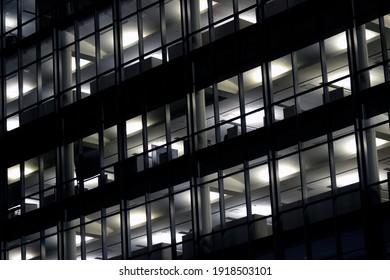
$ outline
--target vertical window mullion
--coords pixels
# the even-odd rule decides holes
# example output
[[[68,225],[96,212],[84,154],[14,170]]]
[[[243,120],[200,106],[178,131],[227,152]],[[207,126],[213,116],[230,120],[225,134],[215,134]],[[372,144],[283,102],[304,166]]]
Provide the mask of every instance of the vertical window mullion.
[[[130,226],[128,209],[127,200],[122,199],[121,201],[120,208],[120,214],[121,234],[121,241],[122,259],[127,259],[131,258],[131,245]],[[107,250],[107,247],[105,247],[105,250]]]
[[[238,90],[239,98],[239,107],[240,113],[241,119],[240,117],[241,124],[241,128],[242,134],[245,134],[247,131],[246,123],[245,104],[244,90],[243,83],[243,75],[241,72],[238,76],[238,86],[239,92]]]
[[[216,143],[218,143],[222,141],[221,137],[220,120],[219,100],[219,96],[218,98],[219,92],[218,86],[217,84],[213,84],[212,88],[213,98],[213,107],[214,113],[215,129],[215,139]]]
[[[208,14],[209,26],[209,42],[213,42],[215,39],[215,35],[214,20],[214,16],[213,9],[212,0],[207,0],[208,9],[207,10]],[[201,34],[200,35],[201,37]]]
[[[322,78],[323,84],[322,82],[323,88],[322,86],[323,92],[323,103],[325,104],[329,102],[329,90],[327,85],[328,83],[327,65],[326,62],[326,51],[325,44],[324,40],[320,40],[319,44],[320,52],[320,60],[321,66]]]
[[[163,1],[161,1],[160,5],[159,3],[160,13],[160,22],[161,38],[162,52],[163,62],[166,62],[167,60],[167,56],[166,37],[166,27],[165,8],[165,2]]]
[[[143,60],[144,52],[143,32],[143,24],[142,15],[142,11],[140,11],[141,7],[141,0],[138,0],[137,3],[137,14],[138,38],[139,38],[138,42],[139,54],[140,60]],[[139,66],[141,71],[139,72],[142,72],[142,63],[139,63]]]
[[[74,23],[75,29],[74,27],[75,37],[75,52],[74,56],[76,68],[75,72],[76,84],[76,95],[72,94],[73,97],[73,102],[80,100],[81,100],[81,88],[80,84],[81,78],[81,73],[80,58],[81,60],[80,51],[80,42],[81,44],[79,33],[79,21],[76,20]]]
[[[100,28],[99,15],[96,9],[93,15],[94,19],[94,25],[95,33],[94,31],[95,45],[95,60],[95,70],[98,76],[101,72],[101,69],[100,64],[101,58],[100,53],[101,55],[100,32]]]
[[[381,41],[381,47],[383,59],[383,61],[386,61],[384,65],[385,79],[385,81],[389,81],[390,79],[390,72],[388,60],[389,59],[388,52],[388,47],[389,47],[386,40],[386,33],[384,21],[384,17],[382,16],[380,17],[379,18],[379,25]]]
[[[177,248],[176,229],[176,225],[175,221],[176,221],[175,201],[174,190],[172,186],[169,186],[168,190],[169,192],[169,219],[171,238],[171,245],[172,259],[177,259]]]
[[[114,1],[113,8],[113,32],[114,54],[114,65],[116,81],[117,86],[122,80],[122,69],[121,65],[123,61],[123,51],[122,47],[123,45],[123,41],[121,23],[120,19],[122,18],[120,3],[120,1]]]
[[[85,223],[85,215],[81,214],[80,217],[80,234],[79,232],[81,242],[80,246],[81,256],[81,260],[86,260],[86,240]]]
[[[168,161],[172,160],[172,148],[171,125],[171,117],[170,104],[165,104],[164,109],[164,114],[165,118],[164,120],[165,136],[166,146],[168,158]]]
[[[145,198],[146,222],[146,230],[147,242],[148,260],[151,255],[151,253],[153,249],[152,230],[151,208],[151,203],[150,194],[151,193],[147,192],[145,194]]]

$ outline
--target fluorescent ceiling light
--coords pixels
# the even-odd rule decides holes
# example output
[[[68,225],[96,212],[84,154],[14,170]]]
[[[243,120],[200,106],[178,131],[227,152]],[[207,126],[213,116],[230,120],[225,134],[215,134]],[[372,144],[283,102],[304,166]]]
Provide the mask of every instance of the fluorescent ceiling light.
[[[216,192],[210,191],[210,202],[213,203],[217,201],[218,201],[220,196],[218,192]]]
[[[18,253],[11,253],[10,256],[10,260],[22,260],[20,252],[20,248],[19,247],[19,251]],[[32,253],[26,252],[26,260],[30,260],[30,259],[34,258],[34,255],[30,254]]]
[[[279,164],[278,168],[279,178],[281,180],[297,172],[298,171],[297,168],[294,167],[290,165],[284,164]],[[259,179],[264,182],[268,182],[269,181],[269,177],[268,166],[264,166],[260,172],[259,173]]]
[[[201,13],[205,12],[208,8],[208,1],[206,0],[200,0],[200,11]],[[218,2],[212,1],[212,6],[216,5],[217,3]]]
[[[345,147],[346,152],[350,154],[356,154],[357,150],[355,138],[354,137],[350,137],[351,139],[346,142]],[[380,138],[376,138],[375,140],[376,142],[376,146],[377,148],[387,143],[388,143],[388,141]]]
[[[269,176],[268,167],[267,165],[263,165],[261,168],[260,172],[259,170],[259,175],[258,175],[260,180],[264,182],[269,182]]]
[[[264,110],[261,110],[261,111],[254,113],[251,114],[246,116],[246,124],[249,126],[257,127],[260,125],[264,125]]]
[[[169,231],[160,231],[158,232],[153,234],[152,237],[153,243],[156,244],[162,243],[171,244],[171,235]]]
[[[279,63],[272,62],[271,65],[271,75],[273,79],[278,77],[286,73],[291,70],[291,68]],[[261,83],[262,81],[262,72],[261,67],[257,67],[257,68],[249,71],[251,71],[249,75],[250,75],[252,82],[257,83]]]
[[[368,41],[380,35],[379,34],[379,33],[372,31],[373,30],[366,29],[366,40]]]
[[[146,60],[148,58],[151,57],[161,60],[163,59],[162,52],[160,51],[153,53],[145,57]]]
[[[272,63],[271,66],[271,70],[272,78],[278,77],[279,76],[289,71],[291,69],[279,63]]]
[[[16,180],[20,179],[20,175],[21,175],[20,171],[20,167],[21,166],[18,165],[8,168],[8,179],[11,180]],[[28,175],[32,173],[33,171],[32,169],[26,166],[24,171],[25,175]]]
[[[91,63],[91,61],[84,59],[80,58],[79,60],[80,68],[81,69],[85,66]],[[76,59],[77,58],[73,57],[72,56],[71,67],[72,72],[76,71]]]
[[[7,101],[9,102],[19,97],[19,87],[17,82],[10,84],[7,85]],[[35,87],[27,83],[24,83],[23,86],[23,94],[24,94],[30,91],[35,88]]]
[[[12,117],[7,119],[7,131],[10,131],[19,127],[19,117],[15,116],[17,117]]]
[[[337,47],[339,50],[343,50],[347,49],[348,46],[347,41],[345,34],[346,33],[341,33],[343,34],[336,35],[335,43]],[[375,38],[375,37],[379,36],[379,33],[366,29],[366,41],[370,41],[370,40]]]
[[[5,23],[6,27],[11,28],[16,28],[17,26],[17,21],[16,17],[11,16],[7,15],[6,15],[5,19]]]
[[[99,178],[97,175],[96,177],[89,179],[84,180],[84,187],[88,189],[91,189],[97,187],[99,184]]]
[[[387,143],[388,143],[388,141],[380,138],[376,138],[376,146],[379,147]]]
[[[134,31],[129,31],[131,32],[124,32],[123,35],[123,47],[125,48],[130,46],[137,42],[138,42],[139,38],[138,37],[138,32]]]
[[[331,83],[334,85],[338,87],[339,87],[347,89],[349,89],[350,91],[351,87],[351,81],[349,77],[344,79],[343,79],[334,83]]]
[[[130,213],[130,227],[135,227],[143,224],[146,223],[146,217],[145,213]]]
[[[256,204],[252,204],[252,214],[257,214],[263,216],[268,216],[272,214],[271,206],[270,203],[266,202],[268,203],[262,202],[264,203],[257,202]]]
[[[77,234],[76,233],[75,239],[76,237],[76,246],[80,246],[81,244],[81,236]],[[87,242],[94,239],[93,237],[89,236],[85,236],[85,242]]]
[[[283,179],[297,172],[297,170],[296,168],[289,165],[281,164],[280,164],[278,168],[279,168],[279,179]]]
[[[241,19],[251,23],[254,24],[258,21],[256,21],[256,16],[254,11],[252,10],[244,13],[242,13],[240,14],[239,17]]]
[[[19,88],[17,82],[13,83],[15,84],[7,85],[7,93],[6,91],[7,97],[7,101],[10,101],[19,97]]]
[[[33,204],[37,206],[37,208],[40,208],[40,201],[36,199],[34,199],[26,198],[25,201],[25,203],[29,204]]]
[[[346,186],[359,182],[359,176],[357,171],[353,171],[351,172],[345,173],[337,175],[336,178],[336,183],[337,187],[342,187]]]

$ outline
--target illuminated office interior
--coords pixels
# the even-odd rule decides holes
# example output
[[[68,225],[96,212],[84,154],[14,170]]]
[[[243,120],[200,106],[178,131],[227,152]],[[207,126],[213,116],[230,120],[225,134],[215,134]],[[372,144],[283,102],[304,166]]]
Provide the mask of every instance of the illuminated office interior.
[[[390,177],[390,58],[390,4],[383,0],[159,0],[59,0],[8,0],[1,3],[1,18],[0,199],[0,260],[212,259],[386,259],[390,257],[389,181]]]

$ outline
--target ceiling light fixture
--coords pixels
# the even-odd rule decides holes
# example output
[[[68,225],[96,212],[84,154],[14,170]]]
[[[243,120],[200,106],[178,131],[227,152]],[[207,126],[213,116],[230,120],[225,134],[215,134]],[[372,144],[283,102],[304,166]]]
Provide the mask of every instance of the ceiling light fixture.
[[[276,62],[272,62],[271,65],[271,73],[272,79],[277,78],[282,75],[286,73],[292,69],[280,63]],[[250,70],[250,76],[253,82],[257,83],[261,83],[262,81],[262,72],[261,67],[259,67],[252,70]]]
[[[91,61],[84,59],[80,58],[79,60],[80,68],[81,69],[87,65],[91,63]],[[72,56],[71,67],[72,72],[75,72],[76,70],[76,59],[77,58],[73,57]]]
[[[336,39],[335,44],[339,50],[343,50],[347,49],[348,45],[345,33],[340,33],[342,34],[336,35],[335,41]],[[368,29],[366,29],[365,33],[366,37],[366,41],[369,41],[379,36],[379,33],[373,31]]]
[[[359,175],[357,171],[353,171],[345,173],[341,174],[338,174],[336,177],[336,183],[337,187],[342,187],[346,186],[359,182]]]
[[[294,167],[290,165],[285,164],[281,163],[283,164],[279,164],[278,169],[278,173],[280,181],[281,180],[299,171]],[[268,166],[264,166],[259,173],[259,179],[264,182],[268,182],[269,181],[269,177]]]
[[[200,8],[200,12],[202,13],[206,11],[207,9],[208,11],[208,1],[206,0],[200,0],[200,4],[199,2],[200,7],[198,8]],[[212,6],[216,5],[217,3],[218,2],[212,1]]]
[[[142,122],[140,121],[135,120],[131,120],[126,122],[126,134],[129,135],[138,132],[142,130]]]
[[[21,175],[20,171],[20,167],[21,166],[18,165],[8,168],[8,179],[11,180],[19,180]],[[34,170],[26,166],[24,170],[24,174],[27,175],[31,174],[33,171]]]
[[[19,127],[19,117],[17,116],[13,116],[15,117],[8,118],[7,121],[7,131],[10,131],[15,129]]]
[[[138,32],[134,31],[129,31],[131,32],[124,32],[123,35],[123,48],[129,47],[130,46],[134,44],[139,40],[138,36]]]
[[[345,151],[350,154],[356,154],[357,150],[355,138],[352,136],[351,135],[351,139],[346,142],[344,148],[345,146]],[[388,141],[380,138],[375,138],[376,146],[377,148],[387,143],[388,143]]]
[[[13,29],[11,28],[16,28],[17,26],[17,21],[16,17],[9,16],[8,13],[5,18],[5,26],[8,28]]]
[[[81,236],[77,234],[76,233],[75,239],[76,237],[76,246],[80,246],[81,244]],[[89,236],[85,236],[85,242],[87,243],[89,241],[94,239],[93,237]]]

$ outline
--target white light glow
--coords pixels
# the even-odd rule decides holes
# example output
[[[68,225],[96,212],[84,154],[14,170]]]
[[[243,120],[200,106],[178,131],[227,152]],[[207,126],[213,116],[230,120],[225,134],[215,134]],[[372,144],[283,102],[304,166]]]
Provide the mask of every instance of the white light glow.
[[[89,189],[96,188],[99,184],[99,177],[97,176],[95,177],[90,179],[86,179],[84,182],[84,188]]]
[[[21,255],[19,252],[17,253],[13,253],[15,254],[10,255],[10,260],[22,260]],[[31,253],[26,252],[26,260],[30,260],[30,259],[34,258],[34,255],[30,254]]]
[[[19,87],[16,81],[15,83],[14,83],[7,85],[7,101],[9,102],[19,97]],[[27,93],[33,89],[36,88],[32,85],[27,83],[24,83],[23,86],[23,94]]]
[[[220,196],[218,192],[216,192],[210,191],[210,202],[213,203],[217,201],[218,201]]]
[[[8,118],[7,121],[7,131],[10,131],[19,127],[19,119],[16,115],[16,117]]]
[[[246,116],[246,122],[247,126],[258,127],[261,125],[265,125],[263,124],[264,116],[264,110],[262,110],[260,111]]]
[[[337,187],[342,187],[346,186],[359,182],[359,176],[357,171],[354,171],[346,173],[337,175],[336,177],[336,181]]]
[[[356,143],[355,139],[352,137],[351,136],[351,140],[347,141],[347,143],[345,145],[345,149],[348,154],[356,154],[357,150]]]
[[[271,207],[269,203],[268,202],[268,206],[266,203],[259,204],[261,203],[257,203],[252,205],[252,214],[257,214],[263,216],[268,216],[272,214]]]
[[[290,68],[286,66],[279,63],[274,63],[274,61],[271,65],[271,75],[273,79],[278,77],[286,73],[291,70]],[[262,74],[261,67],[259,67],[252,70],[251,69],[250,76],[251,80],[255,83],[261,83],[262,81]]]
[[[5,23],[6,27],[12,29],[12,28],[16,28],[17,26],[17,21],[16,17],[14,17],[7,15],[5,18]]]
[[[280,164],[279,167],[279,178],[282,179],[283,179],[297,172],[297,169],[293,167],[288,165]]]
[[[80,68],[81,69],[87,65],[91,63],[92,62],[85,59],[80,58],[79,60]],[[71,66],[72,72],[76,71],[76,58],[74,57],[72,57]]]
[[[355,139],[352,136],[350,140],[346,142],[345,147],[345,151],[350,154],[356,154],[357,150],[356,143]],[[376,147],[379,147],[387,143],[389,142],[383,139],[377,138],[376,139]]]
[[[8,179],[11,180],[19,180],[21,175],[20,171],[20,167],[21,166],[18,165],[8,168]],[[28,175],[32,173],[33,171],[32,169],[26,166],[24,170],[25,175]]]
[[[388,141],[380,138],[376,138],[376,146],[379,147],[387,143],[388,143]]]
[[[343,34],[337,35],[335,43],[336,47],[340,50],[344,50],[347,49],[348,43],[347,45],[347,40],[345,34],[346,33],[341,33]]]
[[[81,244],[81,236],[76,234],[75,239],[76,237],[76,246],[80,246]],[[87,242],[94,239],[93,237],[89,236],[85,236],[85,242]]]
[[[162,231],[155,233],[152,235],[152,239],[154,244],[161,244],[159,243],[171,244],[171,236],[169,231]]]
[[[205,12],[208,8],[208,1],[206,0],[200,0],[200,11],[201,13]],[[217,3],[218,2],[212,1],[212,6],[216,5]]]
[[[375,37],[379,36],[379,33],[375,32],[371,30],[366,29],[366,40],[368,41],[375,38]]]
[[[273,78],[275,78],[289,71],[290,69],[287,67],[281,64],[276,63],[272,63],[271,66],[272,79]]]
[[[258,175],[260,180],[264,182],[269,182],[269,177],[268,166],[264,165],[263,167],[262,165],[260,172],[259,170],[259,175]]]
[[[262,81],[262,74],[261,67],[257,67],[259,68],[256,68],[252,70],[249,71],[251,71],[250,74],[250,79],[255,83],[261,83]]]
[[[253,12],[249,11],[250,12],[243,13],[239,15],[239,18],[246,21],[251,23],[254,24],[258,21],[256,21],[256,16],[254,10]]]
[[[337,35],[335,43],[337,48],[340,50],[344,50],[347,49],[348,46],[347,41],[345,34],[346,33],[341,33],[343,34]],[[370,41],[370,40],[375,38],[375,37],[379,36],[379,33],[366,29],[366,41]]]
[[[17,83],[13,83],[15,84],[7,85],[7,101],[10,101],[19,97],[19,88]]]
[[[26,198],[25,201],[26,204],[33,204],[37,206],[37,208],[40,208],[40,204],[39,200],[35,199]]]
[[[295,167],[285,164],[279,164],[278,169],[279,172],[278,173],[279,179],[281,180],[299,171]],[[264,182],[268,182],[269,180],[269,178],[268,167],[266,166],[265,165],[259,173],[259,179]]]
[[[160,60],[164,59],[163,58],[161,50],[160,52],[156,52],[151,54],[147,56],[145,56],[145,60],[146,59],[150,57],[152,57]]]
[[[129,47],[130,46],[134,44],[139,41],[138,34],[136,31],[131,31],[129,32],[124,32],[123,35],[123,48]]]
[[[131,227],[135,227],[143,224],[146,223],[146,217],[145,213],[131,213],[130,216],[130,225]]]

